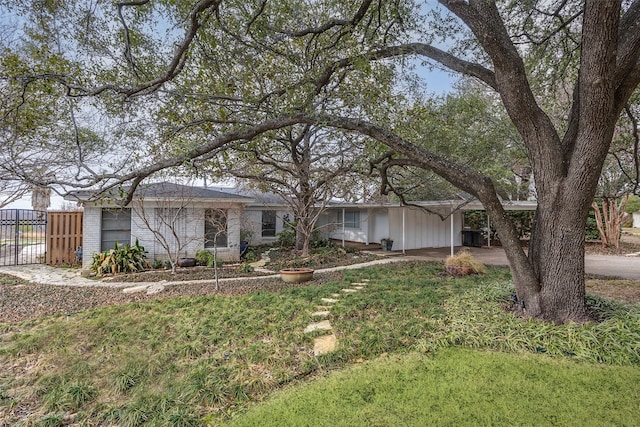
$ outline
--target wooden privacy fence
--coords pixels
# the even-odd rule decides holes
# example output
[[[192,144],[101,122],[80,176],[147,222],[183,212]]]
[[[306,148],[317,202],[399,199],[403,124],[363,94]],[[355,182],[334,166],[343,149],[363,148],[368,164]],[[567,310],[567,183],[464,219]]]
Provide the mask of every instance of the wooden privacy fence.
[[[60,212],[56,211],[48,213],[46,241],[46,263],[49,265],[63,265],[61,264],[76,265],[79,261],[76,254],[76,249],[82,245],[83,215],[83,211],[76,211]]]

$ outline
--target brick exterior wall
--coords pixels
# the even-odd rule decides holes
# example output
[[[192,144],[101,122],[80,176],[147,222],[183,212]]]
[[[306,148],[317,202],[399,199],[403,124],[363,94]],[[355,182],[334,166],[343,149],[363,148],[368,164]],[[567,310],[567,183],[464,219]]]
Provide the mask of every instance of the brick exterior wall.
[[[82,268],[87,270],[91,266],[93,254],[100,252],[101,247],[101,215],[102,207],[85,206],[84,210],[83,227],[83,257]]]
[[[142,208],[134,206],[132,210],[131,227],[131,245],[137,240],[145,249],[149,260],[166,260],[170,257],[166,250],[146,224],[145,219],[151,228],[158,230],[165,236],[173,254],[177,248],[177,243],[172,237],[171,230],[163,225],[158,215],[157,205],[147,204]],[[205,209],[217,206],[202,205],[186,207],[178,223],[173,228],[177,230],[180,236],[180,257],[194,257],[196,252],[204,248]],[[83,239],[83,269],[89,269],[93,254],[101,252],[101,230],[102,206],[85,206],[84,210]],[[227,247],[217,247],[217,256],[224,262],[240,261],[240,252],[239,248],[242,210],[239,205],[234,205],[227,208]],[[213,251],[213,247],[206,250]]]

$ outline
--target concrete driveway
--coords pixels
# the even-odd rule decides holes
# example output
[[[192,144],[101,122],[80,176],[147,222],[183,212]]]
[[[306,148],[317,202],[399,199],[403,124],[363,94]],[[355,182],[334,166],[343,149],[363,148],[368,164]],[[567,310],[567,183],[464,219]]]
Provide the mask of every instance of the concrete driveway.
[[[640,257],[636,256],[590,255],[586,255],[585,260],[585,268],[587,273],[608,276],[612,276],[634,280],[640,280]],[[483,248],[467,247],[477,260],[488,265],[509,265],[504,251],[501,247]],[[446,258],[450,253],[450,248],[436,248],[405,251],[407,255],[425,257],[428,259],[441,260]],[[454,248],[456,253],[462,248],[460,247]]]

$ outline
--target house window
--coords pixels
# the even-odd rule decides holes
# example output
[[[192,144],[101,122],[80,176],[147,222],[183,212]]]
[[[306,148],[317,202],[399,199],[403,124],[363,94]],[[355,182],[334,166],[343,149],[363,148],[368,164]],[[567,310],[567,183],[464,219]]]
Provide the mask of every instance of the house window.
[[[276,233],[276,211],[270,210],[262,210],[262,237],[275,237]]]
[[[223,247],[227,247],[228,242],[227,237],[227,211],[219,209],[206,209],[205,212],[204,231],[205,241],[204,248]]]
[[[101,251],[105,251],[114,248],[116,242],[120,245],[131,244],[131,209],[127,208],[122,209],[102,209],[101,230]]]
[[[360,229],[360,211],[354,210],[345,210],[347,211],[338,211],[338,223],[343,224],[345,228],[356,229]],[[344,219],[342,218],[343,212],[344,212]]]
[[[156,228],[166,234],[170,233],[175,230],[176,231],[184,227],[186,219],[185,208],[179,208],[159,207],[155,208]]]

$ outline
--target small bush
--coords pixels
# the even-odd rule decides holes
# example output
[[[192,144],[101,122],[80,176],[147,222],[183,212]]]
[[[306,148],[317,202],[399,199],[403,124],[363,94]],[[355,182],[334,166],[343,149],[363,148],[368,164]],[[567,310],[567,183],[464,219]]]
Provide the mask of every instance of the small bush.
[[[331,247],[336,246],[334,242],[328,238],[322,238],[320,232],[320,230],[316,228],[313,232],[311,240],[311,247],[314,248]]]
[[[288,228],[278,233],[278,245],[283,248],[291,248],[295,246],[296,238],[296,234],[294,229],[288,227]]]
[[[249,249],[249,250],[245,256],[244,258],[246,262],[251,263],[249,262],[254,262],[258,260],[260,256],[253,250],[255,249]]]
[[[128,245],[120,245],[116,242],[114,248],[94,255],[90,269],[98,275],[135,272],[143,271],[150,268],[150,264],[145,258],[145,250],[143,246],[142,247],[137,240],[133,246]]]
[[[216,263],[218,267],[222,267],[222,262],[220,259],[216,260],[213,253],[205,249],[197,250],[195,257],[196,261],[196,265],[210,267],[208,268],[213,268]]]
[[[482,274],[486,273],[486,267],[472,256],[470,252],[466,250],[462,250],[456,255],[447,257],[445,261],[445,270],[450,274],[457,276],[464,276],[472,274]]]
[[[239,271],[245,273],[250,273],[254,271],[254,268],[250,263],[246,262],[242,262],[238,268]]]
[[[202,266],[209,266],[209,264],[213,265],[213,259],[214,257],[213,253],[205,249],[202,249],[197,251],[195,255],[196,263],[197,265]]]

